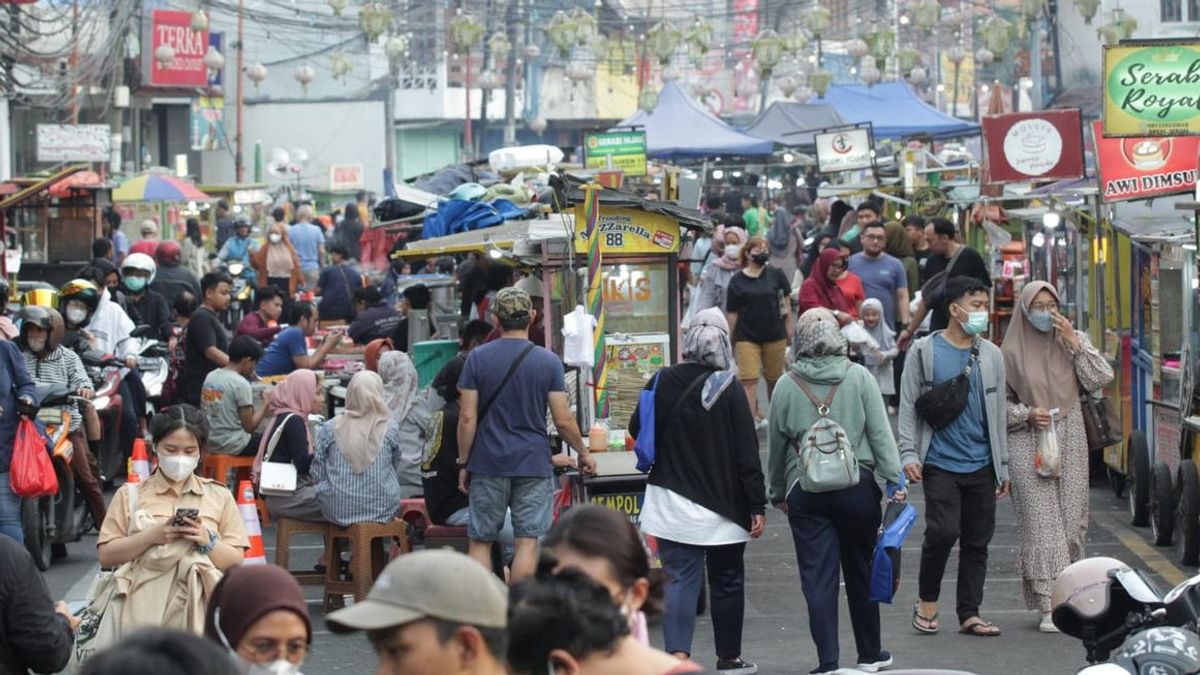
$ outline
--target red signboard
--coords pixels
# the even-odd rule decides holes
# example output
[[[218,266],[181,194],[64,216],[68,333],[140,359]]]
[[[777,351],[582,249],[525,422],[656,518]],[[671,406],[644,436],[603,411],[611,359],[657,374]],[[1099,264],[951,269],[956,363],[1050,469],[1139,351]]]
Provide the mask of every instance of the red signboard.
[[[1100,193],[1104,202],[1123,201],[1190,192],[1197,181],[1197,158],[1200,151],[1200,136],[1129,138],[1104,138],[1102,132],[1102,121],[1096,120],[1092,125],[1099,179]]]
[[[1025,113],[991,115],[983,117],[982,128],[991,183],[1037,180],[1077,179],[1084,175],[1082,124],[1079,109],[1065,109]]]
[[[208,71],[203,59],[209,48],[209,31],[193,31],[190,25],[192,13],[187,11],[153,10],[151,17],[150,37],[148,54],[150,58],[149,79],[145,84],[158,87],[206,87],[208,83]],[[168,45],[174,52],[174,58],[165,64],[155,57],[162,45]]]

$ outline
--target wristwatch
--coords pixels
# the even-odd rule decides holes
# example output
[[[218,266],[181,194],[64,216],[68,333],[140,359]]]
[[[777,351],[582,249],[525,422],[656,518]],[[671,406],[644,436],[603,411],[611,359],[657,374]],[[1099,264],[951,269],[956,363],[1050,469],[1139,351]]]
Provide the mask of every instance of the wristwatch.
[[[456,466],[461,468],[465,468],[469,462],[469,457],[466,459],[456,457],[455,462]]]
[[[203,555],[209,555],[214,550],[216,545],[218,542],[218,537],[217,533],[209,529],[209,540],[207,544],[202,546],[198,544],[194,545],[195,551]]]

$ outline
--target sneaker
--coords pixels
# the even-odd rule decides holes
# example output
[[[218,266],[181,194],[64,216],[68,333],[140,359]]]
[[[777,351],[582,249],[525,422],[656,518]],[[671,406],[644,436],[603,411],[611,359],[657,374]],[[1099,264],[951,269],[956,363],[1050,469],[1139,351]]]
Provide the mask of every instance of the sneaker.
[[[752,662],[747,662],[740,658],[732,659],[719,659],[717,663],[716,669],[718,673],[730,675],[753,675],[758,673],[758,666]]]
[[[1047,612],[1043,612],[1041,615],[1038,630],[1043,633],[1059,633],[1060,631],[1053,622],[1051,613]]]
[[[881,650],[879,654],[872,660],[857,663],[856,669],[868,673],[875,673],[892,665],[894,661],[892,655],[887,650]]]

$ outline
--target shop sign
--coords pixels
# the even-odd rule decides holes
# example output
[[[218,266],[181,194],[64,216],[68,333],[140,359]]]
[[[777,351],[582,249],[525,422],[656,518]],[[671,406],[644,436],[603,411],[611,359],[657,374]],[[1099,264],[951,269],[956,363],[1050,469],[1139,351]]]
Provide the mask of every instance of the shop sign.
[[[623,514],[635,525],[640,524],[640,516],[644,500],[644,492],[629,492],[622,493],[591,495],[591,503],[608,508]]]
[[[1076,179],[1084,176],[1084,166],[1081,117],[1078,108],[985,116],[981,122],[991,184],[1029,180]]]
[[[37,145],[37,162],[106,162],[110,160],[112,132],[108,124],[88,124],[76,125],[54,124],[38,124],[36,133]]]
[[[623,132],[585,133],[584,138],[585,168],[609,169],[621,169],[626,176],[634,177],[646,175],[646,136],[644,131],[621,131]]]
[[[1126,201],[1189,192],[1195,186],[1197,177],[1197,156],[1200,151],[1200,136],[1166,137],[1103,138],[1101,121],[1094,121],[1093,126],[1093,138],[1095,145],[1100,194],[1104,202]]]
[[[157,87],[203,88],[209,83],[209,71],[203,60],[211,42],[208,31],[194,31],[191,27],[191,12],[172,10],[152,10],[149,39],[145,41],[144,57],[147,62],[144,72],[149,74],[147,85]],[[170,46],[174,53],[174,59],[164,64],[154,58],[155,50],[164,45]]]
[[[676,221],[666,216],[634,209],[607,207],[602,206],[598,218],[600,247],[603,254],[665,254],[678,251],[680,246],[680,227]],[[585,223],[582,203],[576,206],[575,215],[577,241],[576,250],[586,252],[588,244],[585,232]]]
[[[363,180],[364,164],[330,164],[329,173],[330,178],[329,189],[334,192],[356,190],[363,188]]]
[[[1103,70],[1103,135],[1107,137],[1199,135],[1200,131],[1200,41],[1153,42],[1126,41],[1119,45],[1104,47]]]
[[[874,156],[870,128],[860,127],[815,135],[818,172],[827,173],[868,169],[873,167]]]
[[[223,150],[228,146],[228,140],[224,123],[224,113],[225,105],[223,97],[198,97],[191,102],[191,145],[193,151],[206,151]]]

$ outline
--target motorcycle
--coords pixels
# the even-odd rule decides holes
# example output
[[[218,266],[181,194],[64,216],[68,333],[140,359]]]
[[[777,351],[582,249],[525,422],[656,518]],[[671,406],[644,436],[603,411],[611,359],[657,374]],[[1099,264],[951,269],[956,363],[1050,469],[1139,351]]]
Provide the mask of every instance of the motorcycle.
[[[100,470],[99,480],[105,488],[111,488],[115,478],[124,474],[127,466],[119,444],[119,435],[121,419],[121,407],[124,403],[120,393],[123,361],[94,350],[88,350],[79,354],[92,380],[95,394],[90,403],[100,417],[102,431],[100,441],[92,441],[91,448]]]
[[[46,571],[53,559],[61,559],[67,555],[66,543],[77,541],[94,524],[87,506],[77,489],[71,463],[75,450],[69,436],[71,421],[70,410],[82,399],[69,393],[64,386],[38,387],[41,403],[35,418],[42,424],[49,439],[48,449],[58,484],[58,490],[54,495],[33,499],[22,500],[21,519],[26,548],[40,571]]]
[[[133,340],[138,341],[133,351],[138,361],[138,369],[141,374],[141,379],[147,395],[147,414],[152,415],[155,407],[161,397],[163,387],[169,375],[168,347],[155,338],[147,337],[154,331],[150,326],[142,325],[135,328],[126,340]]]
[[[222,317],[224,323],[228,329],[234,330],[246,313],[252,306],[253,301],[254,287],[252,280],[254,274],[241,260],[223,261],[224,268],[233,278],[230,302]]]

